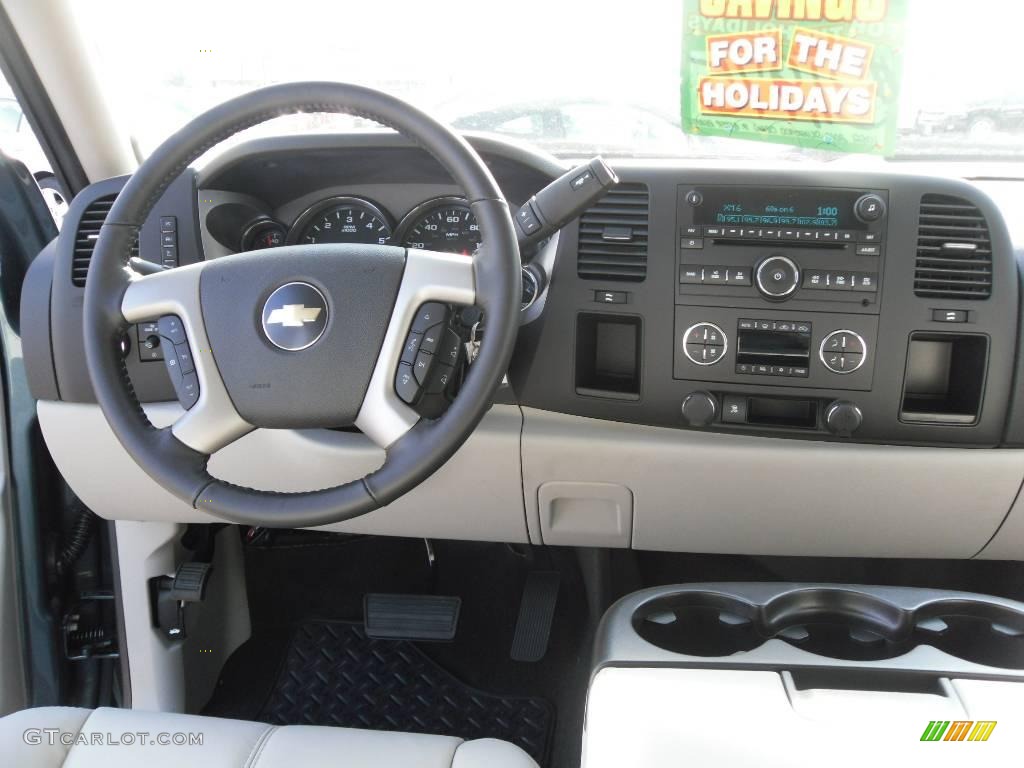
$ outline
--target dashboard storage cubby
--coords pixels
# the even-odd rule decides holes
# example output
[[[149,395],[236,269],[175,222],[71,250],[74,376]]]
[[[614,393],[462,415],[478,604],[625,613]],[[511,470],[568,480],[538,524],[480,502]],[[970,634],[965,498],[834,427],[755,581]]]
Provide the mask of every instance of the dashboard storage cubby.
[[[628,596],[611,608],[598,635],[598,658],[604,662],[706,664],[717,666],[837,667],[866,665],[900,671],[926,671],[942,675],[968,675],[1024,678],[1024,604],[984,595],[908,588],[838,585],[750,584],[695,584],[661,588]]]
[[[643,345],[641,318],[640,317],[600,313],[582,313],[577,317],[575,359],[575,392],[580,395],[626,400],[640,400],[640,387],[641,350]]]
[[[905,422],[972,425],[978,420],[984,389],[988,347],[988,338],[980,335],[916,333],[910,337],[900,419]]]

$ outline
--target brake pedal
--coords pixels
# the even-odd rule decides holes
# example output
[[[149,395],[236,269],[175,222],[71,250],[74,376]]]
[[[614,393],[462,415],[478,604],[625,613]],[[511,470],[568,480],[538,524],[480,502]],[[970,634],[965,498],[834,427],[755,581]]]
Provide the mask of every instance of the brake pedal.
[[[435,641],[452,641],[456,634],[461,604],[461,597],[423,595],[405,595],[370,593],[364,597],[364,629],[367,636],[372,638]]]

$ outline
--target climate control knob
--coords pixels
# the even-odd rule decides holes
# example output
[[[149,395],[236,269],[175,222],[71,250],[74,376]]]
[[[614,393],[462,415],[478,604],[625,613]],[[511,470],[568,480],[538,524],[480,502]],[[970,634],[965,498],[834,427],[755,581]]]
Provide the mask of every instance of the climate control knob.
[[[825,426],[832,433],[838,436],[849,437],[861,426],[863,419],[863,414],[857,405],[848,401],[834,401],[825,408]]]
[[[718,402],[714,395],[703,391],[697,391],[686,396],[682,403],[682,415],[687,424],[694,427],[706,427],[713,423],[718,414]]]
[[[777,300],[786,298],[796,290],[800,281],[800,269],[790,258],[779,255],[773,255],[763,260],[757,268],[755,274],[756,284],[761,293],[771,299]]]

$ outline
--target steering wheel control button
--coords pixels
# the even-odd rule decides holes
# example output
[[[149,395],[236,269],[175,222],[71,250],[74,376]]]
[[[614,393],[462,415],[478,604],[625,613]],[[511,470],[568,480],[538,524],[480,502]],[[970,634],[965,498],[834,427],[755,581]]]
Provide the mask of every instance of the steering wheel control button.
[[[411,330],[416,333],[424,333],[429,329],[436,325],[443,323],[447,321],[448,309],[446,305],[438,302],[427,302],[420,306],[416,313],[413,321]]]
[[[396,374],[395,385],[396,393],[401,400],[409,405],[413,405],[418,399],[420,392],[420,386],[413,373],[412,366],[405,363],[401,363]]]
[[[770,299],[782,299],[793,293],[799,284],[800,278],[800,271],[797,265],[787,257],[775,255],[767,258],[761,262],[756,271],[756,284],[761,293]]]
[[[159,318],[158,325],[160,335],[170,340],[171,343],[177,344],[186,342],[186,337],[183,325],[180,319],[174,315],[166,315]]]
[[[421,385],[425,383],[434,359],[433,355],[427,352],[421,351],[416,357],[412,367],[416,381]]]
[[[198,401],[200,392],[198,378],[196,373],[195,372],[185,373],[176,379],[172,375],[172,381],[179,401],[185,410],[191,409]]]
[[[446,390],[451,380],[454,370],[452,366],[442,364],[438,362],[431,371],[425,388],[426,394],[440,394]]]
[[[194,364],[191,351],[187,344],[182,344],[174,345],[174,353],[178,361],[182,373],[189,373],[195,370]]]
[[[852,373],[862,367],[867,356],[867,345],[863,338],[851,330],[839,330],[831,333],[823,340],[819,350],[819,357],[825,367],[833,373],[842,374]]]
[[[423,335],[420,347],[421,351],[431,354],[435,353],[441,340],[442,335],[445,327],[439,324],[428,329]]]
[[[410,332],[407,337],[400,360],[401,363],[413,364],[419,350],[423,338],[422,334]]]
[[[711,323],[703,322],[692,326],[683,333],[683,348],[685,356],[693,363],[704,366],[712,365],[720,361],[724,356],[727,349],[727,339],[722,329]]]
[[[855,204],[855,215],[861,220],[865,222],[873,222],[879,220],[884,216],[886,208],[885,203],[879,195],[873,194],[866,194],[858,199]]]
[[[262,312],[262,326],[265,336],[271,344],[285,351],[299,351],[309,348],[319,340],[327,328],[329,315],[327,300],[323,293],[311,284],[303,282],[289,282],[277,288],[265,302]]]
[[[445,328],[442,342],[436,354],[439,363],[453,366],[458,362],[460,351],[462,348],[462,341],[458,334],[450,328]]]

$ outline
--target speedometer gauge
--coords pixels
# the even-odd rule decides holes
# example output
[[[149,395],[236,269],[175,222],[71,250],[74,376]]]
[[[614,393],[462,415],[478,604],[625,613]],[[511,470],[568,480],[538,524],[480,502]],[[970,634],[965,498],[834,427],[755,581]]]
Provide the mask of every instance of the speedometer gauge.
[[[292,244],[351,243],[386,244],[391,240],[392,229],[387,216],[382,210],[369,201],[353,197],[337,197],[322,201],[309,209],[300,216],[292,229]]]
[[[406,216],[399,228],[401,244],[406,247],[470,255],[474,253],[481,240],[479,228],[476,218],[464,199],[455,197],[430,200],[417,207]]]

